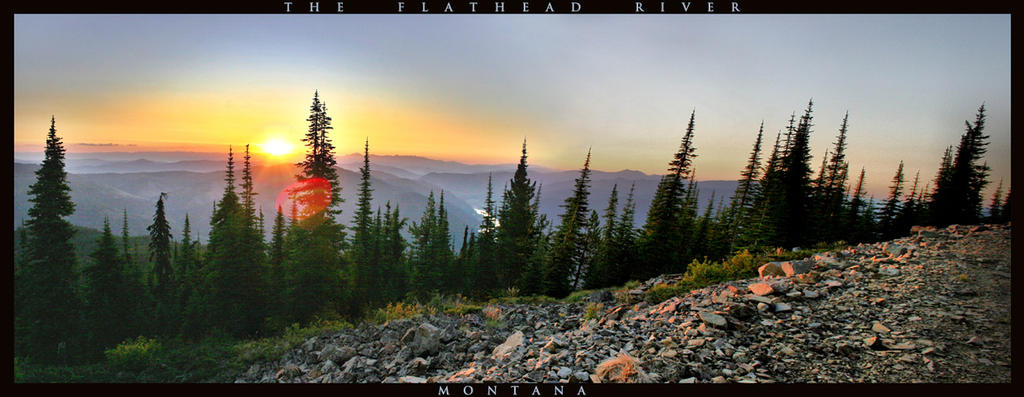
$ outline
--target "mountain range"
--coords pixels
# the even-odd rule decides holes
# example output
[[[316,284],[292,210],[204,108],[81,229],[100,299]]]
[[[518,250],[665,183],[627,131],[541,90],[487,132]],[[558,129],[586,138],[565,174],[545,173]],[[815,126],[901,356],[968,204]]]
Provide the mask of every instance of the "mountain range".
[[[67,169],[76,211],[69,219],[74,225],[101,229],[105,217],[110,219],[115,231],[119,230],[123,212],[127,209],[129,232],[133,235],[146,234],[146,226],[151,224],[157,198],[161,192],[167,192],[166,206],[169,223],[178,240],[186,212],[190,218],[192,228],[205,242],[214,203],[223,195],[225,156],[206,153],[70,153],[67,159]],[[510,182],[516,164],[477,165],[412,156],[382,156],[370,155],[374,208],[390,201],[411,222],[418,221],[425,207],[427,195],[433,190],[436,197],[443,189],[454,243],[460,245],[464,226],[474,231],[481,222],[488,176],[493,178],[494,200],[500,204],[502,188]],[[634,221],[638,227],[643,223],[660,176],[631,170],[613,172],[592,171],[589,204],[591,209],[603,214],[613,185],[618,185],[620,209],[631,184],[635,184],[636,215]],[[541,189],[540,210],[556,225],[564,201],[571,193],[579,170],[556,170],[532,165],[528,168],[529,176]],[[254,168],[254,183],[257,193],[257,204],[265,213],[268,232],[274,215],[275,201],[282,190],[295,181],[295,170],[292,164],[256,164]],[[31,154],[16,153],[14,167],[14,227],[19,226],[30,206],[28,188],[34,181],[38,160]],[[337,156],[343,197],[341,223],[350,224],[354,213],[362,154]],[[736,181],[699,181],[698,205],[702,211],[713,197],[727,200],[736,187]],[[236,155],[236,175],[240,174],[240,159]]]

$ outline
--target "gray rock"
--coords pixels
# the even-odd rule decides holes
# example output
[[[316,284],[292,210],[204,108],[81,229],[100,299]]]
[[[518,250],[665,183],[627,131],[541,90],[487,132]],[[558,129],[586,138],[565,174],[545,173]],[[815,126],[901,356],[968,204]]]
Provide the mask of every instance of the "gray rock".
[[[523,345],[523,335],[522,331],[516,331],[505,340],[505,342],[495,348],[492,352],[492,357],[497,360],[504,358],[519,347]]]
[[[886,246],[884,249],[888,254],[894,257],[900,256],[907,252],[907,250],[904,246],[895,244],[886,244]]]
[[[780,302],[779,303],[775,303],[773,306],[773,311],[777,313],[783,312],[787,312],[792,311],[792,307],[788,304]]]
[[[435,354],[439,351],[441,345],[440,340],[441,334],[441,330],[434,326],[428,323],[422,323],[416,328],[412,337],[412,341],[408,344],[413,353],[418,356],[429,356]]]
[[[559,379],[568,379],[571,374],[572,374],[572,370],[570,368],[566,367],[562,367],[557,371],[557,375]]]
[[[426,383],[428,379],[424,378],[415,376],[404,376],[399,378],[399,383],[410,383],[417,384]]]
[[[715,313],[701,311],[699,314],[699,316],[704,323],[717,328],[724,328],[727,326],[727,322],[725,318]]]
[[[758,275],[762,278],[773,276],[785,276],[785,273],[780,265],[784,262],[768,262],[758,268]]]
[[[812,267],[812,263],[806,261],[800,260],[795,261],[790,261],[782,262],[780,266],[786,277],[792,277],[799,274],[804,274],[810,271]]]
[[[356,355],[356,351],[352,347],[346,346],[339,347],[329,344],[321,351],[320,358],[323,360],[328,360],[336,363],[340,362],[343,363],[347,361],[351,358]]]

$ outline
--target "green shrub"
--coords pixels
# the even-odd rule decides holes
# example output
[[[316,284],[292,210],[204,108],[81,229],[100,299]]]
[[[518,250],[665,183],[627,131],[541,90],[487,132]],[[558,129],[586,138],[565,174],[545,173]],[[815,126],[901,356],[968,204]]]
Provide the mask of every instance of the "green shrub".
[[[321,318],[302,328],[298,323],[294,323],[283,331],[281,335],[238,343],[233,347],[233,351],[239,363],[245,365],[258,360],[267,360],[271,361],[279,359],[284,353],[300,345],[309,338],[331,332],[336,332],[353,327],[349,322]]]
[[[587,306],[584,318],[585,320],[596,319],[600,317],[603,313],[604,307],[602,303],[591,303]]]
[[[538,304],[555,303],[559,300],[543,295],[533,295],[531,296],[522,296],[506,297],[508,296],[493,298],[488,301],[488,303],[518,304],[529,304],[536,305]]]
[[[644,298],[649,303],[654,304],[659,303],[665,300],[690,290],[689,289],[685,289],[679,285],[679,283],[671,285],[662,283],[654,286],[647,291]]]
[[[506,325],[503,321],[494,319],[488,319],[484,322],[486,327],[497,328],[502,329],[506,327]]]
[[[449,308],[444,311],[447,314],[455,315],[459,315],[459,316],[471,313],[479,312],[483,309],[481,306],[468,304],[459,304]]]
[[[416,317],[427,311],[420,305],[401,302],[390,303],[385,307],[376,309],[370,314],[369,321],[378,324],[384,323],[388,321]]]
[[[139,338],[126,340],[114,348],[104,352],[104,354],[110,364],[115,367],[126,370],[138,370],[150,365],[155,361],[157,355],[160,351],[162,346],[156,339],[139,336]]]

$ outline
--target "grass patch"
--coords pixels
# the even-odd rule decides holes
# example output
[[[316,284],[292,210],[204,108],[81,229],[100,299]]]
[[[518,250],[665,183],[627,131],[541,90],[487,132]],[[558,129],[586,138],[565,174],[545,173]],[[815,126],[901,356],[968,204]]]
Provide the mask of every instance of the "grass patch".
[[[105,352],[106,359],[98,362],[68,366],[55,366],[37,365],[25,358],[15,358],[14,382],[21,383],[169,383],[232,382],[244,366],[233,350],[236,342],[229,338],[212,336],[197,342],[188,342],[177,339],[166,339],[141,337],[127,340]]]
[[[530,304],[534,305],[539,304],[557,303],[559,300],[543,295],[532,295],[530,296],[506,296],[490,299],[487,303],[517,304]]]
[[[604,310],[604,305],[601,303],[590,303],[587,307],[584,316],[584,320],[596,319],[600,317]]]
[[[330,332],[336,332],[353,327],[348,322],[335,320],[319,320],[306,327],[301,327],[296,323],[285,329],[282,335],[237,343],[233,348],[238,362],[243,365],[248,365],[255,361],[264,360],[272,361],[281,358],[284,353],[294,348],[310,338]]]
[[[460,304],[449,308],[444,311],[444,313],[452,315],[457,315],[459,316],[479,312],[483,309],[481,306],[469,304]]]

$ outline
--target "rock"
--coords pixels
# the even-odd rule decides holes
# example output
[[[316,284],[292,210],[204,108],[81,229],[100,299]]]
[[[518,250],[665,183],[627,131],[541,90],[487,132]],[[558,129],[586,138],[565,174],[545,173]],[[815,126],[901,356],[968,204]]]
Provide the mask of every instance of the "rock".
[[[566,367],[562,367],[557,371],[557,375],[559,379],[568,379],[571,374],[572,374],[572,370],[570,368]]]
[[[753,309],[751,309],[749,305],[740,303],[739,304],[735,304],[729,307],[728,314],[735,318],[739,320],[747,320],[751,318],[756,314]]]
[[[521,331],[517,331],[506,339],[504,343],[494,348],[492,352],[492,356],[495,360],[499,360],[507,356],[517,348],[523,345],[523,334]]]
[[[890,350],[883,342],[880,337],[870,337],[864,339],[864,343],[873,350]]]
[[[804,274],[810,271],[812,267],[811,263],[806,261],[799,260],[795,261],[790,261],[782,262],[780,266],[786,277],[792,277],[800,274]]]
[[[614,296],[610,291],[606,290],[603,290],[592,293],[588,298],[588,301],[598,303],[603,302],[612,302],[615,300]]]
[[[399,378],[399,383],[404,383],[419,384],[426,383],[428,379],[424,378],[415,376],[403,376]]]
[[[811,299],[815,299],[819,297],[821,295],[816,291],[808,289],[807,289],[803,291],[803,294],[804,298]]]
[[[891,244],[887,244],[884,250],[888,254],[893,257],[897,257],[902,255],[907,252],[907,249],[901,245]]]
[[[425,373],[429,366],[429,362],[423,358],[417,357],[410,361],[409,366],[410,373],[417,375]]]
[[[429,356],[437,353],[440,348],[440,344],[441,330],[434,326],[428,323],[422,323],[416,328],[412,337],[412,341],[409,345],[415,355],[420,356]]]
[[[727,322],[725,318],[715,313],[701,311],[699,314],[699,316],[704,323],[717,328],[724,328],[727,326]]]
[[[764,283],[753,283],[748,286],[748,289],[754,294],[759,296],[763,296],[771,294],[774,290],[770,284]]]
[[[881,274],[887,276],[897,276],[901,273],[898,269],[894,268],[885,267],[878,270],[879,274]]]
[[[779,303],[775,303],[773,306],[773,311],[777,313],[783,312],[787,312],[792,311],[792,307],[788,304],[780,302]]]
[[[768,262],[758,268],[758,272],[759,276],[763,279],[767,277],[776,276],[784,276],[786,275],[781,266],[782,262]]]
[[[887,334],[891,331],[890,329],[879,322],[874,322],[871,327],[872,331],[878,333],[883,334]]]
[[[287,364],[274,375],[276,379],[288,378],[292,378],[297,376],[301,374],[301,369],[297,366],[293,364]]]
[[[338,363],[343,363],[347,361],[351,358],[356,355],[356,351],[352,347],[346,346],[339,347],[329,344],[321,351],[320,358],[323,360],[329,360]]]

